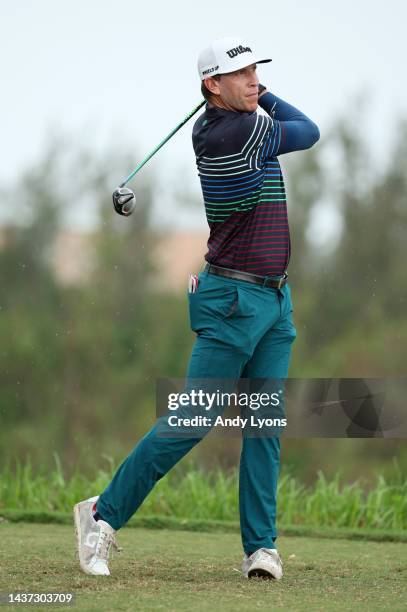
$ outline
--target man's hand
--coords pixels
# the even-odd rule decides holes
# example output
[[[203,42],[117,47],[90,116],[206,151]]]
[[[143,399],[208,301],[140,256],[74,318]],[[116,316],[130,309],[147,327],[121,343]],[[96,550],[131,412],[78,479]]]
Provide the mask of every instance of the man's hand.
[[[258,96],[259,98],[267,92],[267,88],[263,85],[259,83],[258,88],[259,95]]]

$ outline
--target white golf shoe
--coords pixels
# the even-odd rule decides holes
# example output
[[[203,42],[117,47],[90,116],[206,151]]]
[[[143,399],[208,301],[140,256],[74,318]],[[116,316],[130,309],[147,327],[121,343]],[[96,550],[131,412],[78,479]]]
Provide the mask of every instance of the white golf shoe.
[[[80,502],[74,506],[74,518],[79,560],[81,569],[87,574],[108,576],[110,573],[108,566],[109,552],[112,545],[118,551],[122,550],[118,545],[114,536],[115,530],[106,522],[102,520],[95,521],[92,512],[92,507],[99,497],[97,496]]]
[[[280,580],[283,574],[282,561],[277,550],[277,549],[260,548],[249,556],[245,554],[242,565],[242,570],[243,574],[246,578],[259,577]]]

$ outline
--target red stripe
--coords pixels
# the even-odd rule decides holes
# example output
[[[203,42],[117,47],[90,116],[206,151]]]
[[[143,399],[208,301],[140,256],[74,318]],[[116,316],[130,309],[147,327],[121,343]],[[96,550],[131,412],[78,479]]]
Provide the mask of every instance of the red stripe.
[[[222,261],[235,262],[239,262],[250,263],[250,261],[258,261],[262,262],[267,263],[267,258],[264,256],[268,254],[261,255],[248,257],[238,257],[234,256],[230,257],[222,257]],[[281,254],[277,253],[273,253],[273,259],[277,261],[285,261],[286,259],[287,252],[281,252]]]
[[[245,253],[251,253],[259,251],[267,251],[267,249],[273,250],[275,248],[269,243],[265,245],[267,246],[262,246],[258,249],[256,244],[254,244],[249,248],[243,244],[237,243],[236,244],[236,249],[239,250],[244,250]],[[288,240],[273,240],[273,245],[276,244],[288,244]],[[275,247],[278,248],[282,248],[280,247]]]

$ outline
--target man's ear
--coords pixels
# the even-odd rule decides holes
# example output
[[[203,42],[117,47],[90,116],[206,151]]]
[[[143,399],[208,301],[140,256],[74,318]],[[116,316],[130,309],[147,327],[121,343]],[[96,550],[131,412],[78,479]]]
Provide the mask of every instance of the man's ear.
[[[212,77],[207,77],[204,81],[206,87],[211,93],[215,95],[219,95],[220,93],[219,83],[218,80],[217,80]]]

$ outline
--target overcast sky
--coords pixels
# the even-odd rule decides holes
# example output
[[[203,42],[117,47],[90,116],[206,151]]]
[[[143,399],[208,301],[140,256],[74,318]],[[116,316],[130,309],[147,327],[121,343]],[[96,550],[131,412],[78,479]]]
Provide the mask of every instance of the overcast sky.
[[[276,94],[301,109],[319,125],[322,136],[338,113],[345,110],[352,116],[355,94],[365,91],[371,100],[366,123],[366,136],[379,156],[385,155],[390,145],[396,118],[407,113],[407,91],[405,75],[407,8],[403,0],[348,0],[266,1],[248,2],[243,0],[194,2],[175,0],[168,2],[139,2],[127,0],[0,0],[0,68],[2,89],[0,184],[9,184],[21,170],[40,156],[51,130],[72,134],[78,143],[85,142],[97,152],[108,146],[124,146],[135,151],[134,166],[201,100],[196,63],[198,51],[216,37],[237,34],[244,36],[254,49],[273,58],[273,62],[259,67],[259,78]],[[182,164],[186,183],[198,194],[199,186],[191,142],[191,120],[150,163],[165,177]],[[124,168],[119,181],[133,168]]]

